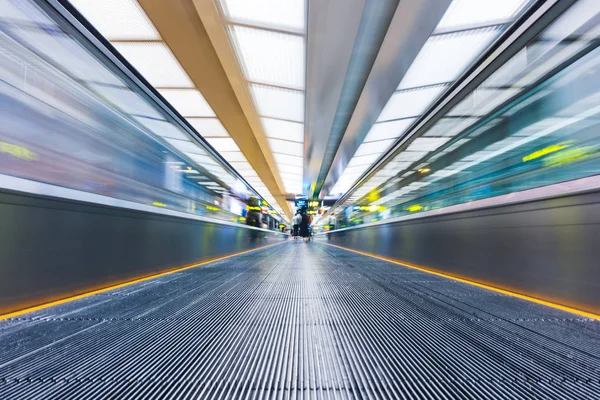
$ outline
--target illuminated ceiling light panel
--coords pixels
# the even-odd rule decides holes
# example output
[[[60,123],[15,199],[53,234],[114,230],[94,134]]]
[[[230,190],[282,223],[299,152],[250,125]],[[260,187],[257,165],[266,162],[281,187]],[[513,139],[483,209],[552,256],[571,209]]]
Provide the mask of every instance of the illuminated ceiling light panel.
[[[104,0],[100,1],[80,0],[70,0],[70,3],[74,5],[83,16],[108,40],[160,40],[160,36],[154,26],[136,0]]]
[[[246,175],[251,176],[257,176],[255,171],[248,162],[245,161],[231,162],[228,161],[231,166],[243,175],[246,176]]]
[[[301,157],[286,155],[285,154],[273,153],[273,156],[277,165],[285,165],[302,168],[303,166],[303,158]]]
[[[304,94],[300,91],[277,88],[262,85],[252,84],[250,88],[260,116],[268,117],[299,122],[303,122],[304,118]]]
[[[517,14],[521,11],[528,0],[493,0],[489,1],[483,0],[454,0],[436,27],[436,31],[445,31],[507,22],[515,18]]]
[[[202,166],[211,165],[218,165],[218,163],[211,157],[207,155],[204,155],[192,153],[186,153],[187,156],[195,162]]]
[[[393,94],[377,119],[378,122],[410,117],[421,116],[427,109],[442,93],[446,88],[445,84],[431,87],[417,89],[400,91]]]
[[[215,115],[212,109],[198,90],[194,89],[158,89],[159,93],[184,117],[214,117]]]
[[[238,173],[244,177],[244,179],[254,178],[258,178],[258,176],[254,170],[250,170],[242,168],[236,168],[236,167],[232,165],[232,166]]]
[[[301,191],[301,186],[299,185],[289,185],[284,183],[285,190],[288,192],[293,193],[300,193]]]
[[[304,56],[304,37],[300,36],[234,25],[229,27],[246,79],[252,82],[303,90],[305,74],[304,67],[305,63]]]
[[[198,133],[204,137],[229,137],[228,133],[221,123],[217,118],[186,118],[186,119]]]
[[[475,123],[480,119],[477,118],[442,118],[422,136],[428,137],[426,136],[446,136],[451,137],[455,136],[460,133],[467,128]]]
[[[455,81],[467,68],[484,50],[497,35],[498,30],[493,28],[486,28],[457,33],[432,36],[426,42],[399,85],[398,89],[404,89]]]
[[[252,172],[247,171],[242,173],[241,171],[237,171],[243,176],[244,179],[249,180],[253,179],[257,179],[260,181],[256,183],[258,183],[262,184],[262,182],[255,172],[252,171]]]
[[[209,142],[212,147],[219,152],[239,152],[240,150],[233,139],[229,138],[206,138],[207,142]]]
[[[222,151],[218,153],[229,163],[234,162],[244,161],[246,159],[240,159],[239,156],[240,153],[236,151]]]
[[[372,126],[369,132],[365,138],[364,142],[368,142],[389,139],[398,138],[401,134],[405,132],[408,127],[414,122],[414,118],[385,122],[377,123]]]
[[[429,152],[435,150],[447,142],[451,138],[447,137],[439,137],[441,138],[433,137],[421,137],[416,139],[410,144],[406,150],[406,152]]]
[[[226,153],[224,153],[227,157],[227,161],[230,162],[247,162],[247,160],[244,156],[240,151],[230,151]]]
[[[192,88],[195,86],[185,71],[181,66],[170,50],[164,43],[160,42],[142,43],[144,42],[114,42],[113,45],[148,81],[153,87],[171,87]]]
[[[417,161],[429,153],[426,151],[403,151],[403,152],[397,155],[394,159],[394,161]]]
[[[277,139],[267,138],[268,141],[273,152],[289,155],[298,156],[303,156],[303,143],[294,142]]]
[[[158,120],[140,117],[134,117],[136,120],[156,135],[166,138],[169,138],[189,141],[189,137],[185,134],[176,126],[166,121],[162,120]]]
[[[179,150],[187,154],[190,153],[204,155],[208,154],[204,150],[195,144],[190,141],[181,140],[166,138],[169,143]]]
[[[277,166],[279,171],[282,173],[290,173],[300,175],[304,174],[303,173],[303,169],[304,168],[295,166],[279,164]]]
[[[99,95],[126,113],[158,119],[163,118],[160,114],[136,93],[125,87],[119,88],[93,84],[88,85]]]
[[[282,173],[280,175],[285,185],[286,182],[297,183],[302,183],[302,175],[299,175]]]
[[[356,152],[354,156],[356,157],[375,154],[380,154],[389,148],[396,140],[392,139],[390,140],[385,140],[374,142],[364,143],[360,145]]]
[[[269,118],[261,118],[261,122],[266,136],[272,138],[301,142],[304,142],[304,125],[301,123],[292,122]]]
[[[225,15],[230,21],[253,25],[257,25],[274,28],[286,29],[300,31],[305,29],[305,0],[288,0],[284,1],[278,0],[219,0]]]

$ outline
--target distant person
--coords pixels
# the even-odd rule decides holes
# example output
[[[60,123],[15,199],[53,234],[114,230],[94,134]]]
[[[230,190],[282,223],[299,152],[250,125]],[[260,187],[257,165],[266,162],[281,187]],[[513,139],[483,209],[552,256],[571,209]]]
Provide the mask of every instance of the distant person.
[[[309,229],[310,225],[310,218],[306,213],[302,213],[301,216],[300,230],[300,234],[305,241],[311,240],[310,239],[310,233]]]
[[[292,232],[295,239],[298,238],[300,233],[299,234],[300,226],[302,221],[302,217],[299,210],[293,217],[293,232]]]
[[[252,197],[248,202],[250,207],[246,214],[246,225],[253,227],[260,228],[261,226],[261,214],[257,211],[251,208],[254,207],[256,202]],[[257,231],[252,229],[250,232],[250,238],[255,241],[259,236]]]
[[[328,224],[328,228],[327,239],[330,240],[331,240],[331,233],[329,233],[333,230],[335,230],[336,220],[334,216],[330,216]]]

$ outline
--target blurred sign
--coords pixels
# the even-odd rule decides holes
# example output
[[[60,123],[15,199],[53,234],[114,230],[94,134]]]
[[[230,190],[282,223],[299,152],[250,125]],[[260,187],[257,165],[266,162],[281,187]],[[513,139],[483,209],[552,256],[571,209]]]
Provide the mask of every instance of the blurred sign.
[[[300,209],[302,208],[306,208],[308,204],[308,203],[306,199],[296,199],[295,202],[295,206]]]
[[[381,212],[387,209],[383,206],[379,205],[370,205],[368,206],[355,206],[351,209],[355,212],[363,211],[370,212]]]

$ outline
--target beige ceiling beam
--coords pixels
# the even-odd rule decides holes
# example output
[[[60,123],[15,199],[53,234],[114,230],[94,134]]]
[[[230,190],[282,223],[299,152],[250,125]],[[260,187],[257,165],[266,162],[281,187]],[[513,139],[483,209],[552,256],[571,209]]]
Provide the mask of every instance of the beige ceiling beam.
[[[221,41],[215,39],[215,47],[208,31],[215,32],[217,22],[227,41],[226,33],[220,21],[205,16],[202,21],[193,0],[137,0],[177,59],[211,107],[267,188],[290,219],[291,209],[285,200],[286,195],[272,155],[254,108],[228,40],[226,44],[233,58],[234,68],[226,58],[222,60],[225,44]],[[213,11],[217,12],[216,6],[212,3]],[[246,95],[239,94],[242,87]],[[236,75],[228,76],[236,71]]]

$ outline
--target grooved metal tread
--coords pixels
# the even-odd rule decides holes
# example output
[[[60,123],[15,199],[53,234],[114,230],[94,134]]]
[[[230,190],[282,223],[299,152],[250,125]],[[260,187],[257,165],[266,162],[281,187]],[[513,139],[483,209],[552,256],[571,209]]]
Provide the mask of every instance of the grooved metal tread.
[[[0,399],[196,399],[265,398],[274,399],[401,399],[405,398],[460,399],[600,399],[600,323],[554,309],[314,242],[290,242],[91,296],[0,322]]]

